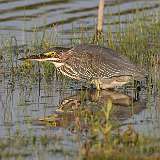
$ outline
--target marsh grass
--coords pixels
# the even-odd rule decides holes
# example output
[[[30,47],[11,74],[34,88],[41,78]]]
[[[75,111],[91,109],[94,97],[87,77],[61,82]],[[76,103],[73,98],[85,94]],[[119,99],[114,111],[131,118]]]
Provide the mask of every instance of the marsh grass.
[[[74,128],[79,132],[81,132],[81,120],[89,123],[88,131],[90,136],[82,144],[80,141],[81,147],[79,150],[79,159],[93,160],[100,159],[110,160],[112,159],[116,160],[123,159],[136,159],[134,160],[142,159],[146,160],[151,159],[158,159],[160,151],[159,140],[151,139],[142,136],[135,132],[134,129],[129,127],[124,134],[120,134],[117,128],[118,128],[110,119],[110,115],[112,111],[112,101],[108,100],[103,106],[101,112],[98,112],[93,116],[91,112],[81,110],[73,114],[77,117],[74,124]],[[137,20],[131,24],[128,24],[124,32],[119,32],[113,33],[108,28],[108,32],[98,36],[98,38],[94,33],[90,36],[87,35],[85,26],[80,27],[81,36],[71,41],[72,45],[82,43],[93,43],[112,48],[131,59],[132,62],[136,63],[141,67],[146,68],[146,73],[148,73],[147,92],[147,101],[149,102],[152,93],[153,87],[158,89],[158,93],[160,90],[160,77],[154,75],[157,75],[159,66],[160,58],[159,54],[160,46],[159,42],[160,24],[160,20],[153,21],[149,23]],[[49,63],[33,63],[29,61],[19,62],[17,59],[31,54],[40,54],[42,51],[54,46],[58,45],[58,33],[53,32],[49,37],[45,30],[43,35],[40,39],[36,34],[36,28],[35,31],[35,39],[20,52],[15,38],[13,37],[4,44],[0,53],[0,59],[4,68],[10,71],[9,77],[11,82],[18,81],[20,86],[28,85],[31,86],[39,81],[39,80],[44,79],[47,81],[51,81],[54,79],[60,80],[64,83],[63,87],[66,87],[70,80],[62,75],[57,73],[53,65]],[[5,142],[1,139],[0,148],[1,152],[0,157],[17,157],[18,155],[23,156],[31,156],[31,150],[25,152],[21,155],[7,152],[7,147],[11,144],[13,148],[19,147],[32,146],[32,142],[38,149],[39,144],[38,141],[45,147],[52,140],[54,140],[47,137],[40,137],[37,142],[37,137],[28,138],[20,137],[16,135],[13,139],[9,139]],[[49,122],[46,119],[47,126],[53,127],[57,127],[54,116]],[[63,127],[68,125],[68,120],[66,115],[62,115],[63,121],[61,122]],[[52,149],[53,152],[65,152],[60,149]],[[84,98],[84,95],[80,95]]]
[[[63,141],[63,137],[56,135],[43,135],[39,136],[29,135],[22,134],[18,129],[17,132],[13,135],[7,138],[0,139],[0,157],[2,157],[4,159],[19,159],[17,158],[25,159],[29,159],[37,156],[37,152],[39,152],[38,157],[38,159],[41,159],[41,157],[44,157],[44,151],[46,151],[50,154],[52,155],[59,154],[64,154],[65,156],[70,155],[68,156],[72,156],[73,153],[66,150],[65,152],[64,149],[61,143]]]
[[[138,134],[134,129],[132,125],[128,125],[128,130],[127,128],[124,132],[120,132],[117,126],[117,124],[112,123],[111,118],[112,102],[110,99],[106,102],[102,108],[101,113],[104,113],[100,115],[98,113],[94,116],[93,116],[89,119],[88,120],[91,124],[88,131],[90,136],[88,136],[87,140],[83,143],[80,149],[80,155],[79,159],[89,160],[87,159],[94,160],[98,159],[105,160],[119,160],[123,159],[132,160],[136,160],[140,159],[145,160],[153,159],[154,160],[158,160],[160,155],[159,156],[160,148],[160,141],[159,139],[149,138]]]

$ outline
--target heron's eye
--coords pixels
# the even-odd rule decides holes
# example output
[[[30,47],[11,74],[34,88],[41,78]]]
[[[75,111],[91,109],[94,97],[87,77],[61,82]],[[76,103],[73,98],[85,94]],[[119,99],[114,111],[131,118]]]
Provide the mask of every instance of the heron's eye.
[[[53,51],[49,52],[44,53],[44,55],[49,56],[56,55],[57,53]]]

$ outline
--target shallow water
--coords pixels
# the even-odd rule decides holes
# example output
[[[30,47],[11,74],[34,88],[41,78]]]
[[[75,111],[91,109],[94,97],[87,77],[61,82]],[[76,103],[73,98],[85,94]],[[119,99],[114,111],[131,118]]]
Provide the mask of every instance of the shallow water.
[[[23,135],[24,135],[31,141],[31,137],[40,137],[46,135],[53,140],[52,136],[57,136],[63,139],[61,140],[57,140],[55,143],[38,147],[39,141],[36,141],[37,146],[35,147],[31,144],[26,148],[23,146],[28,154],[27,156],[21,155],[24,159],[75,159],[79,146],[79,142],[76,134],[70,131],[70,126],[74,120],[74,116],[71,120],[71,124],[64,127],[60,126],[53,127],[39,122],[38,119],[46,117],[55,114],[58,107],[65,99],[74,97],[79,94],[76,89],[78,84],[73,85],[70,81],[66,84],[60,80],[58,82],[55,77],[50,81],[41,76],[37,79],[32,81],[32,76],[29,75],[19,78],[10,73],[10,65],[2,65],[0,72],[0,138],[5,138],[14,136],[18,132]],[[35,26],[37,28],[37,32],[41,37],[43,34],[43,30],[52,31],[51,26],[56,24],[56,31],[58,34],[59,44],[69,44],[74,37],[79,37],[79,29],[83,24],[87,28],[86,33],[93,33],[95,26],[98,0],[89,1],[63,0],[52,1],[50,0],[45,1],[37,0],[35,1],[9,0],[0,1],[0,42],[14,35],[18,41],[18,44],[25,44],[34,39],[33,32]],[[113,118],[122,125],[121,130],[125,129],[130,122],[138,133],[149,137],[160,138],[160,100],[155,88],[153,88],[152,94],[148,96],[146,90],[140,91],[140,100],[132,104],[135,108],[127,108],[124,104],[124,101],[128,104],[128,100],[117,101],[123,105],[115,104],[116,109]],[[136,0],[138,1],[125,0],[116,1],[109,1],[105,8],[105,17],[106,17],[104,30],[107,32],[107,26],[110,25],[113,32],[119,31],[119,25],[123,31],[128,20],[132,21],[135,14],[139,15],[144,14],[148,15],[146,20],[151,21],[150,16],[154,15],[156,10],[159,10],[159,6],[160,4],[158,0],[148,1]],[[107,97],[114,94],[105,92],[99,102]],[[15,157],[11,155],[11,159],[15,159]],[[31,74],[38,71],[34,70]],[[128,91],[130,95],[134,97],[130,92]],[[29,149],[31,145],[33,149]],[[136,12],[138,7],[138,13]]]
[[[81,0],[82,1],[74,0],[48,0],[44,1],[40,0],[33,1],[29,0],[18,0],[10,1],[6,0],[0,2],[0,43],[7,37],[15,36],[20,44],[24,44],[30,42],[34,38],[33,34],[35,27],[40,36],[45,30],[58,32],[59,43],[70,43],[71,39],[74,39],[78,37],[80,28],[84,27],[86,33],[94,32],[97,14],[97,10],[98,0],[87,1]],[[128,22],[131,23],[135,16],[146,15],[146,21],[152,21],[152,17],[159,8],[159,0],[151,0],[153,1],[145,0],[138,0],[134,1],[130,0],[111,0],[107,2],[105,8],[105,13],[104,30],[108,31],[108,27],[111,26],[111,31],[115,32],[115,31],[119,30],[119,25],[122,31]]]
[[[1,125],[0,136],[1,138],[14,137],[17,132],[22,135],[32,144],[28,145],[20,145],[22,149],[21,153],[16,147],[14,147],[16,151],[12,151],[8,153],[13,153],[17,152],[25,159],[35,158],[35,160],[37,156],[38,158],[42,157],[46,159],[66,159],[67,156],[70,159],[75,159],[76,154],[80,144],[79,143],[76,132],[72,128],[74,124],[77,117],[74,117],[74,114],[65,115],[65,120],[63,123],[63,118],[55,122],[57,123],[53,125],[55,119],[56,111],[61,103],[68,99],[73,99],[77,100],[77,97],[80,95],[77,90],[69,87],[74,85],[71,82],[67,83],[67,86],[63,84],[64,82],[55,80],[51,82],[47,82],[43,77],[41,81],[34,82],[30,82],[25,79],[14,80],[14,85],[12,82],[12,78],[7,76],[6,74],[1,74],[0,79],[1,79],[0,92],[0,127]],[[160,121],[159,102],[158,97],[150,96],[150,103],[146,96],[146,91],[142,90],[140,93],[140,99],[132,104],[132,100],[127,95],[131,95],[134,97],[131,90],[125,95],[122,90],[120,92],[114,91],[102,91],[97,103],[97,99],[96,95],[89,93],[89,99],[86,103],[85,108],[94,112],[96,112],[103,103],[107,101],[108,97],[112,97],[114,105],[114,113],[112,117],[113,120],[121,125],[120,130],[123,132],[129,124],[133,125],[136,132],[142,135],[150,137],[159,138],[160,125]],[[42,139],[43,135],[48,137],[52,140],[47,141],[47,147],[42,145],[42,148],[39,146],[40,140],[37,139]],[[49,123],[44,123],[38,120],[48,118],[46,117],[50,117]],[[33,141],[34,137],[36,137],[36,141],[34,145],[31,142]],[[15,141],[19,140],[16,136]],[[69,106],[69,109],[66,108],[67,111],[71,109]],[[28,154],[26,157],[22,154]],[[131,107],[127,107],[129,103]],[[33,148],[28,148],[31,145]],[[82,135],[81,140],[84,138]],[[70,105],[66,105],[67,107]],[[14,156],[10,156],[13,158]]]

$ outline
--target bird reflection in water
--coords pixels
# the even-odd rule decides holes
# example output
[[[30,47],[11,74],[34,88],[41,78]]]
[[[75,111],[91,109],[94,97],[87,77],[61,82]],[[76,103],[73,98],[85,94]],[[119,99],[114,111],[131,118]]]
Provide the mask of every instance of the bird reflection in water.
[[[130,106],[132,103],[132,97],[129,96],[115,91],[109,90],[102,90],[100,91],[95,89],[91,89],[89,90],[82,90],[80,91],[75,95],[63,100],[62,102],[56,111],[65,112],[69,112],[79,108],[79,107],[86,106],[86,107],[90,105],[90,106],[95,105],[98,107],[103,106],[103,104],[107,102],[109,99],[111,100],[113,104],[123,106]]]
[[[146,105],[139,101],[134,101],[132,97],[118,92],[117,91],[107,90],[102,90],[100,91],[92,89],[90,90],[82,90],[78,91],[76,95],[68,97],[69,98],[64,99],[57,109],[54,113],[54,114],[40,118],[39,117],[39,122],[43,124],[44,125],[50,125],[54,127],[67,127],[73,123],[76,123],[78,118],[79,121],[84,120],[84,116],[88,116],[92,115],[93,116],[97,114],[97,112],[100,118],[104,117],[103,116],[103,112],[101,115],[102,108],[109,102],[113,103],[112,104],[112,108],[111,119],[115,119],[121,121],[122,121],[130,117],[134,114],[138,113],[144,109]],[[84,126],[81,128],[85,128]]]

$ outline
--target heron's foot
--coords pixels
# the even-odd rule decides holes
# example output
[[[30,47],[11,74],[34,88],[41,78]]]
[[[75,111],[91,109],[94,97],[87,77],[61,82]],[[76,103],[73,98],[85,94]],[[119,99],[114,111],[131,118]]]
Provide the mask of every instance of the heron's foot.
[[[90,83],[95,85],[97,90],[101,90],[101,81],[99,79],[95,79],[91,81],[92,82]]]

